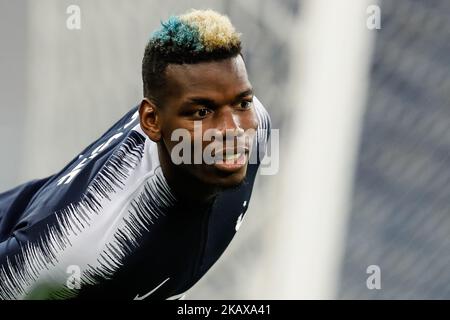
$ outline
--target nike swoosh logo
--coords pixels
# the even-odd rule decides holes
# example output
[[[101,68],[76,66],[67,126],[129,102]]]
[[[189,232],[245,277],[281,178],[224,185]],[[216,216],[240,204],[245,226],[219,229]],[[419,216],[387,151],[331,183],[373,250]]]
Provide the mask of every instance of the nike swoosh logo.
[[[157,290],[163,285],[171,278],[169,277],[160,284],[155,288],[143,296],[141,297],[140,298],[138,293],[134,299],[135,300],[143,300],[149,296]]]

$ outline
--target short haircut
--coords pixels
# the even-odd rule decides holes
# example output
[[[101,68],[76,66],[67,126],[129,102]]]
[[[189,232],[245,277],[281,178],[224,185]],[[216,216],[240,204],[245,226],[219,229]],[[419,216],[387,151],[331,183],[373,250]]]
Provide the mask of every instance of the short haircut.
[[[161,103],[164,92],[166,67],[170,64],[192,64],[203,62],[221,60],[234,57],[241,53],[241,45],[240,34],[236,32],[228,17],[220,14],[212,10],[192,10],[182,15],[176,16],[172,16],[166,21],[161,23],[161,28],[153,33],[145,49],[142,65],[142,72],[144,96],[157,104]]]

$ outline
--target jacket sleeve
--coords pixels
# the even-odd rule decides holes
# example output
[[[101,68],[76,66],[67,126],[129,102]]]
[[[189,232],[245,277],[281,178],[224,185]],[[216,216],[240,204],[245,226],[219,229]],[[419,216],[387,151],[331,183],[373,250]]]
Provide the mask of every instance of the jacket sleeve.
[[[9,251],[16,247],[12,235],[17,223],[21,218],[25,212],[28,205],[35,194],[45,183],[51,179],[51,177],[44,178],[46,179],[35,180],[25,183],[15,188],[0,194],[0,261],[7,256]]]

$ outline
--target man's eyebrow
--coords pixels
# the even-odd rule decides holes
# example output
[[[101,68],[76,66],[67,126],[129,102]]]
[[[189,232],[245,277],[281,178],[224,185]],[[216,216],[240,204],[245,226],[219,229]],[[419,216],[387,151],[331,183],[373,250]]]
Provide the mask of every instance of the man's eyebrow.
[[[201,105],[214,107],[218,105],[217,104],[214,100],[208,98],[202,97],[190,97],[183,105],[187,106],[192,105]],[[233,99],[233,103],[237,103],[238,102],[243,98],[250,95],[253,95],[253,89],[251,88],[240,93]]]
[[[234,104],[239,103],[243,98],[252,95],[253,97],[253,89],[251,88],[240,93],[234,98],[233,103]]]
[[[193,98],[189,98],[186,103],[188,105],[200,105],[211,106],[215,106],[216,104],[213,99],[198,97],[191,97]]]
[[[251,95],[253,95],[253,89],[251,88],[249,89],[248,89],[244,91],[239,94],[238,94],[236,98],[238,99]]]

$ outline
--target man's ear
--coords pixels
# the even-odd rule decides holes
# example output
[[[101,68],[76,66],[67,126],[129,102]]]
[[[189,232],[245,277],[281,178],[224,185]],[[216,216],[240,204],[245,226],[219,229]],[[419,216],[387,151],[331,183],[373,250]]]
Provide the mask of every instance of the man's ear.
[[[140,125],[142,129],[145,133],[152,141],[157,142],[161,141],[161,122],[160,124],[161,119],[155,104],[148,98],[144,98],[141,102],[139,110],[140,121]]]

